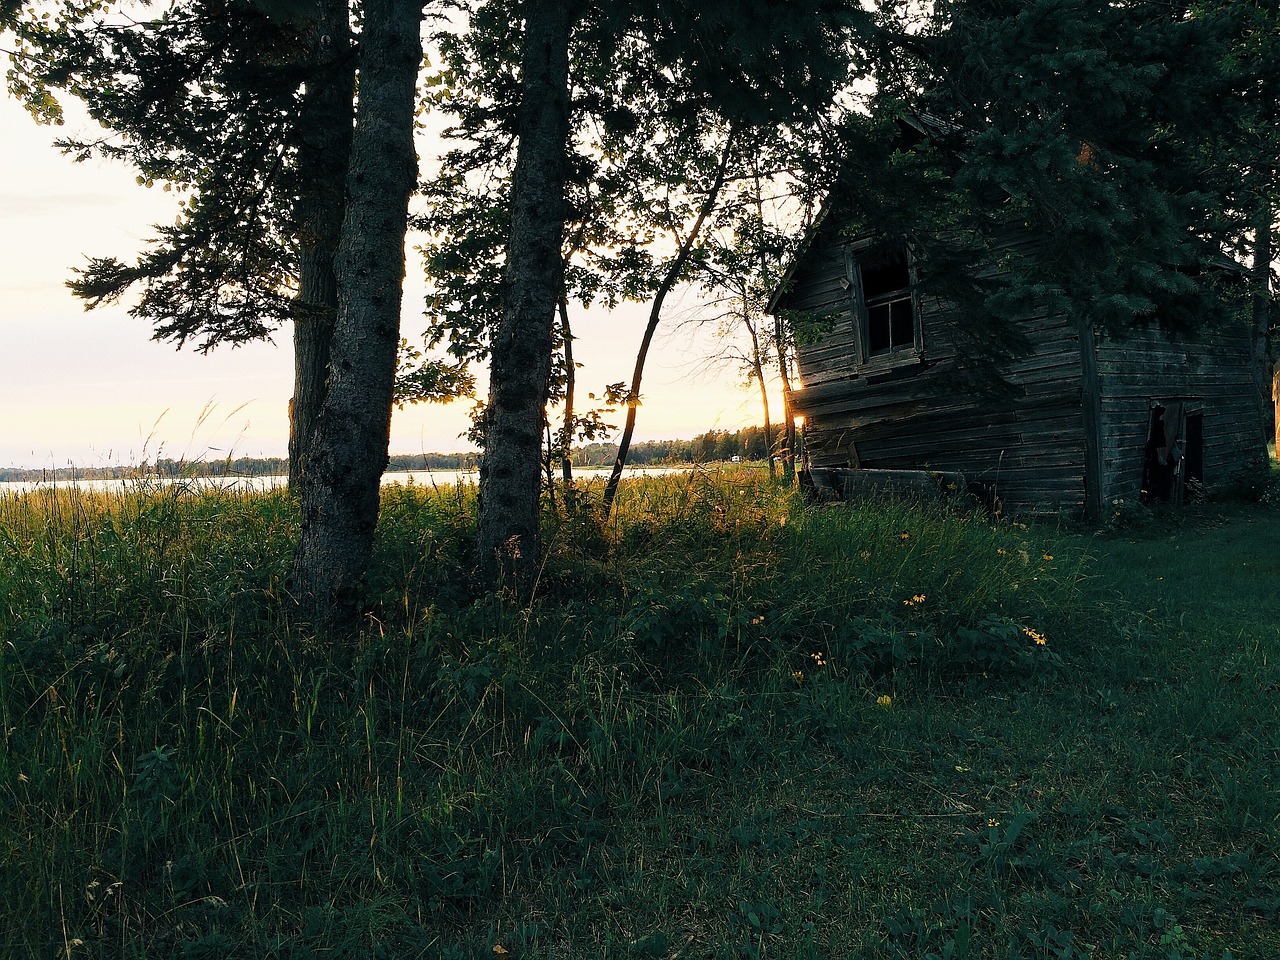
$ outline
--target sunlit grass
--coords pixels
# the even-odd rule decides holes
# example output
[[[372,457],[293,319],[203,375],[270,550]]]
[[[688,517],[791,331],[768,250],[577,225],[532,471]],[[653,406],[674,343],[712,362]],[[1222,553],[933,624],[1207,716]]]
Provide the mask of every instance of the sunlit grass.
[[[287,495],[152,486],[105,494],[45,489],[0,500],[0,904],[0,957],[495,957],[749,957],[1124,957],[1166,959],[1280,956],[1276,697],[1275,513],[1243,506],[1112,533],[1001,523],[931,505],[808,508],[755,471],[669,475],[624,485],[613,519],[593,514],[589,485],[572,513],[547,517],[547,561],[531,608],[474,592],[466,572],[475,501],[469,487],[387,489],[362,639],[340,646],[291,630],[284,584],[296,519]]]

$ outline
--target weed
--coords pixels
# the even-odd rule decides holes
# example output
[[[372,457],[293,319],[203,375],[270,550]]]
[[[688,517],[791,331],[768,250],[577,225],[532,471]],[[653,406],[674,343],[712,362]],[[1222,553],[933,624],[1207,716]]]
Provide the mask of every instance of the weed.
[[[474,505],[462,490],[387,490],[367,601],[373,615],[358,642],[338,648],[288,628],[285,575],[297,521],[288,496],[153,485],[110,494],[45,489],[0,500],[0,863],[0,956],[163,957],[984,957],[1262,958],[1280,954],[1275,787],[1276,524],[1265,506],[1185,516],[1176,528],[1088,532],[1001,523],[931,507],[808,509],[758,474],[697,472],[625,485],[612,519],[593,513],[585,486],[574,514],[548,522],[548,561],[530,607],[474,595],[463,574]]]

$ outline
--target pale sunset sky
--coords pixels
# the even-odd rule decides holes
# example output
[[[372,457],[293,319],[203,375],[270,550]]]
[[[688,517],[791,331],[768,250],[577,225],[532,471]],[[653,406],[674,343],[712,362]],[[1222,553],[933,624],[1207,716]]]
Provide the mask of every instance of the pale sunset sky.
[[[292,391],[291,331],[279,330],[274,342],[219,349],[206,355],[150,339],[150,326],[128,315],[128,302],[87,312],[64,286],[72,271],[93,255],[131,260],[153,234],[152,224],[169,222],[177,212],[174,195],[136,185],[131,168],[104,162],[73,163],[52,145],[60,133],[91,129],[67,102],[68,125],[59,129],[38,126],[17,102],[0,93],[0,468],[123,465],[164,457],[196,459],[285,456],[288,436],[287,403]],[[646,370],[637,439],[688,438],[709,429],[733,429],[762,420],[757,393],[746,388],[736,370],[707,373],[700,362],[716,345],[675,327],[698,308],[694,297],[673,297]],[[610,382],[629,381],[648,306],[638,305],[611,312],[596,308],[573,316],[581,396]],[[397,410],[392,420],[392,453],[464,450],[470,401]],[[411,250],[402,321],[402,334],[415,341],[422,328],[423,285],[419,260]]]

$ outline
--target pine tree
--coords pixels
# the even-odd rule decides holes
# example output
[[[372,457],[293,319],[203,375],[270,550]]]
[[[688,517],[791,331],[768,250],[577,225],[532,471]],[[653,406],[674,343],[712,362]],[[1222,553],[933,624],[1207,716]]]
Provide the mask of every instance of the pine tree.
[[[1205,167],[1201,145],[1227,132],[1220,105],[1229,89],[1221,68],[1227,50],[1214,20],[1145,0],[1111,3],[1100,0],[946,0],[937,4],[928,31],[901,39],[920,65],[899,88],[886,89],[915,111],[935,119],[951,135],[935,138],[940,154],[953,157],[948,172],[969,216],[992,215],[1026,226],[1044,241],[1019,278],[1020,294],[1037,296],[1082,317],[1099,330],[1120,333],[1135,321],[1155,317],[1172,329],[1187,329],[1203,321],[1211,294],[1197,274],[1220,238],[1214,227],[1223,205],[1221,173]]]
[[[60,95],[78,97],[109,134],[98,139],[66,138],[58,143],[79,159],[99,156],[124,161],[139,170],[139,182],[177,190],[183,199],[177,223],[158,228],[158,239],[135,264],[108,257],[92,259],[70,286],[90,307],[116,300],[140,284],[143,290],[131,313],[152,323],[156,337],[202,350],[269,337],[288,321],[294,325],[296,390],[291,404],[290,479],[296,485],[324,394],[336,299],[333,265],[341,223],[354,94],[354,58],[347,0],[319,0],[315,4],[231,3],[221,0],[186,0],[152,20],[137,21],[106,5],[67,0],[49,20],[32,8],[14,21],[17,49],[9,86],[43,122],[61,122]]]
[[[1276,281],[1276,230],[1280,223],[1280,4],[1273,2],[1203,4],[1204,16],[1215,16],[1229,45],[1224,68],[1233,94],[1222,104],[1229,119],[1230,134],[1205,145],[1206,164],[1233,173],[1226,220],[1240,255],[1250,266],[1250,332],[1252,371],[1268,440],[1280,435],[1275,389],[1280,382],[1280,371],[1272,338]]]

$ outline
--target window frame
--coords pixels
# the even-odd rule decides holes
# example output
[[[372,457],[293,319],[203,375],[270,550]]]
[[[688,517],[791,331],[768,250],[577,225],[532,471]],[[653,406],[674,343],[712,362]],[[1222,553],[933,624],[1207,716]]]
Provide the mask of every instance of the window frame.
[[[909,247],[903,242],[872,236],[865,236],[846,244],[844,249],[845,275],[849,297],[855,347],[855,356],[859,367],[889,368],[919,363],[924,351],[923,328],[918,291],[916,264]],[[913,342],[874,353],[870,353],[870,318],[863,282],[862,263],[868,253],[889,247],[900,247],[906,260],[912,314]]]

